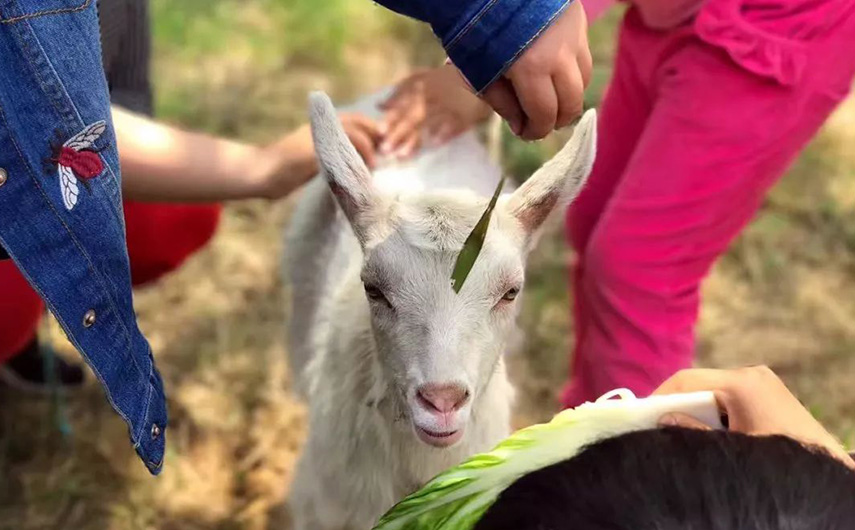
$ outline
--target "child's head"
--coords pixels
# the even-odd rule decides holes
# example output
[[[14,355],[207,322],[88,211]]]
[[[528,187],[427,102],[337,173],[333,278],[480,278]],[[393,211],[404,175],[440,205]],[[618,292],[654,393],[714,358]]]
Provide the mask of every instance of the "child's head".
[[[630,433],[596,443],[572,458],[522,477],[502,493],[476,526],[475,530],[836,530],[855,530],[855,473],[824,452],[807,448],[784,436],[756,437],[723,431],[699,431],[673,428]]]

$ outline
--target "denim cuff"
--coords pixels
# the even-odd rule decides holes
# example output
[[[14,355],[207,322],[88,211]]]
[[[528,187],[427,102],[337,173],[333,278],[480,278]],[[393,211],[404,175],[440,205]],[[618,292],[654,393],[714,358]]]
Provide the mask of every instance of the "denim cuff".
[[[449,57],[458,69],[462,72],[474,89],[479,94],[506,71],[520,55],[567,7],[573,0],[490,0],[460,31],[443,43]]]
[[[137,423],[139,429],[135,432],[131,431],[131,438],[137,453],[151,474],[158,475],[162,471],[165,451],[165,433],[168,421],[166,405],[166,398],[163,391],[163,384],[159,374],[153,369],[148,382],[148,399],[144,415]]]

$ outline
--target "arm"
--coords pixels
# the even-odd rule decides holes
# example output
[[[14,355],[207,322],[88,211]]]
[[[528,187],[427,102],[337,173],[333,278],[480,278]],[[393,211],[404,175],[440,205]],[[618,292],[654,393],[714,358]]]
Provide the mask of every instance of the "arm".
[[[379,3],[399,13],[428,23],[441,42],[453,63],[459,68],[476,92],[481,92],[511,64],[521,50],[541,33],[571,2],[564,0],[380,0]]]
[[[137,200],[214,201],[243,198],[261,194],[259,176],[260,168],[269,166],[271,162],[263,156],[260,148],[247,144],[178,130],[113,105],[112,111],[123,174],[123,191],[126,197]],[[311,164],[306,164],[302,171],[311,171]],[[306,157],[295,152],[296,160]]]
[[[113,106],[112,111],[123,175],[123,190],[127,198],[139,200],[205,202],[253,198],[278,199],[289,194],[318,172],[310,132],[305,125],[288,134],[270,146],[262,147],[196,133],[186,132]],[[364,158],[371,164],[378,134],[374,123],[360,116],[349,115],[343,117],[346,131]]]
[[[582,112],[582,93],[590,78],[591,58],[586,36],[587,24],[580,0],[380,0],[381,4],[401,13],[429,23],[456,67],[460,70],[474,90],[507,121],[514,133],[526,139],[541,139],[553,129],[567,125]]]

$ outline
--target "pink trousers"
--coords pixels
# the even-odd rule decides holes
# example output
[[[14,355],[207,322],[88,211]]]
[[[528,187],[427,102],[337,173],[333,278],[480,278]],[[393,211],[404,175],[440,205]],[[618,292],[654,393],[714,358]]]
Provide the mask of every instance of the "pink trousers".
[[[700,284],[712,265],[754,215],[765,194],[847,94],[855,72],[855,1],[829,1],[831,12],[811,13],[810,1],[801,0],[805,7],[752,8],[752,0],[709,0],[695,21],[672,31],[654,31],[644,26],[635,8],[629,8],[621,29],[614,76],[600,109],[597,159],[586,187],[567,213],[567,235],[578,256],[572,275],[576,337],[570,380],[561,397],[565,406],[575,406],[617,387],[628,387],[639,395],[647,395],[675,371],[692,365],[695,345],[694,328],[698,316]]]

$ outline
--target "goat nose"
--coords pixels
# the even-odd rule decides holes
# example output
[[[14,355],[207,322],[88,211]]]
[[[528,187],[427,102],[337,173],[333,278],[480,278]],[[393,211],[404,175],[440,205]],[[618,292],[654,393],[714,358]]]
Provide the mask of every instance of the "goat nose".
[[[460,385],[452,384],[439,385],[437,384],[428,384],[420,387],[417,392],[418,398],[422,405],[428,410],[432,412],[447,413],[456,411],[462,407],[468,400],[470,396],[468,391]]]

